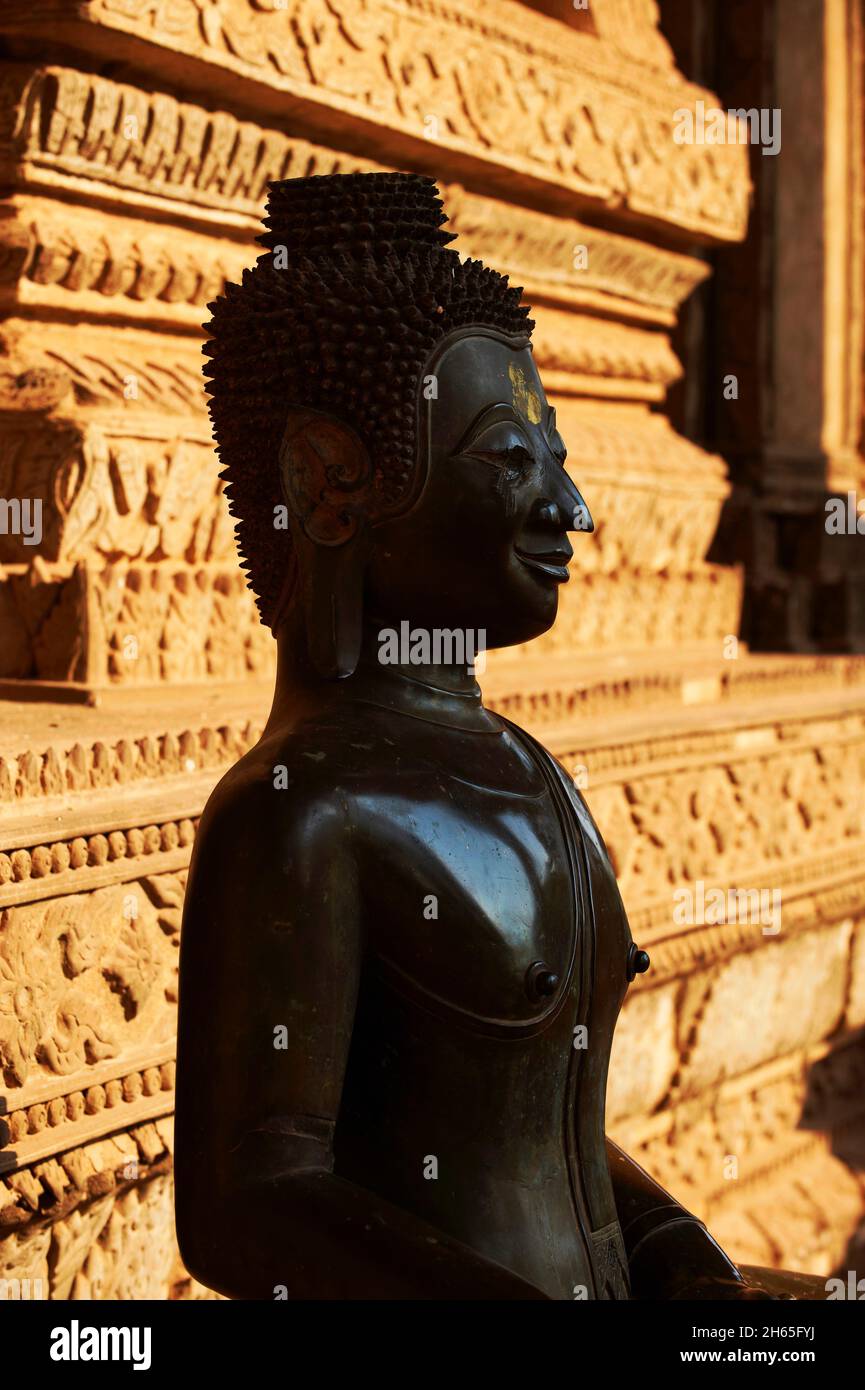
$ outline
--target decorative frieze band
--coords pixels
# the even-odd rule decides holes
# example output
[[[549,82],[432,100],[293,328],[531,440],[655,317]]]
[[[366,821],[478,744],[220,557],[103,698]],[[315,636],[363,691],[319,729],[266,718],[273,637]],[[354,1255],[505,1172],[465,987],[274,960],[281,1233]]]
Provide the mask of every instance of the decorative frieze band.
[[[126,51],[127,57],[158,71],[160,46],[189,58],[191,79],[197,62],[220,68],[247,82],[245,106],[274,113],[291,95],[293,121],[319,132],[354,126],[370,153],[433,171],[442,163],[490,186],[526,191],[551,203],[619,208],[709,237],[738,240],[744,233],[749,187],[745,150],[734,144],[711,147],[674,141],[675,111],[709,95],[664,67],[647,86],[643,67],[625,60],[612,44],[567,28],[510,0],[499,0],[494,13],[480,0],[433,4],[424,0],[292,0],[284,7],[267,0],[225,0],[217,7],[184,0],[168,13],[148,0],[77,0],[71,11],[65,0],[37,0],[26,13],[4,21],[5,28],[38,36],[49,23],[56,37],[89,50]],[[238,122],[217,117],[209,136],[208,183],[222,177],[227,187],[260,174],[261,163],[238,139]],[[167,163],[186,165],[186,151],[198,134],[167,105],[141,164],[141,177]],[[97,100],[95,116],[103,130],[87,132],[88,153],[114,151],[126,117],[150,131],[144,109],[130,101],[122,113],[103,113]],[[42,122],[54,147],[70,130],[62,99]]]
[[[7,201],[0,220],[0,291],[13,309],[16,304],[43,312],[74,313],[77,320],[118,314],[180,331],[199,332],[207,304],[261,252],[253,242],[258,219],[233,228],[204,222],[199,229],[155,222],[150,208],[127,203],[125,216],[116,210],[102,210],[95,235],[92,209],[64,203],[61,215],[52,199],[19,192]],[[574,306],[612,302],[624,314],[672,327],[678,307],[710,273],[705,261],[659,248],[652,243],[478,195],[442,180],[441,189],[450,224],[467,253],[505,270],[514,282],[525,286],[528,299]]]
[[[84,1090],[74,1090],[11,1112],[0,1119],[0,1173],[14,1167],[23,1167],[58,1152],[132,1124],[138,1124],[173,1112],[175,1065],[172,1054],[162,1062],[106,1079],[103,1084],[94,1080]]]
[[[69,812],[69,797],[94,791],[108,792],[134,788],[139,793],[143,784],[211,769],[214,782],[220,770],[237,761],[260,737],[262,724],[249,719],[221,724],[112,738],[110,733],[94,738],[83,731],[80,740],[67,747],[52,742],[48,747],[10,754],[7,743],[0,760],[0,824],[18,826],[30,804],[59,802]],[[91,711],[80,711],[81,724],[105,729],[105,715]],[[265,705],[264,687],[259,692],[261,704]],[[187,718],[195,707],[191,699]]]
[[[91,891],[116,881],[131,881],[145,874],[173,871],[187,866],[198,822],[197,818],[175,820],[84,836],[0,853],[0,910],[15,903],[35,901],[72,892]]]
[[[166,1117],[134,1126],[124,1133],[115,1133],[109,1139],[93,1142],[71,1149],[0,1178],[0,1234],[12,1233],[36,1221],[61,1219],[81,1205],[119,1189],[125,1184],[130,1186],[169,1169],[173,1144],[173,1117]]]

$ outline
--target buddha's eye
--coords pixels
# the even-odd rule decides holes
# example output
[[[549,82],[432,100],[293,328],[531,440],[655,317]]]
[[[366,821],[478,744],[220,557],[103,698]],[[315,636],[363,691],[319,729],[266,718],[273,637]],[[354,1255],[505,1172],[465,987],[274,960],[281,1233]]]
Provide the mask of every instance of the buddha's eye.
[[[507,422],[497,422],[483,431],[461,451],[465,454],[510,469],[523,469],[535,463],[534,456],[521,432],[513,425]]]
[[[514,467],[522,467],[530,465],[534,462],[534,457],[530,450],[523,444],[514,444],[507,449],[506,453],[506,457],[509,464]]]

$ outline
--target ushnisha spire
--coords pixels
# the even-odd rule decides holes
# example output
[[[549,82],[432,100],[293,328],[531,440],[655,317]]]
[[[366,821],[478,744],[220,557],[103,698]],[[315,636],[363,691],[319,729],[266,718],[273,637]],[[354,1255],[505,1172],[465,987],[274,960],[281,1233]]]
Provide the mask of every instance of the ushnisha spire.
[[[455,234],[440,230],[447,221],[435,182],[430,178],[409,174],[356,174],[293,179],[271,184],[263,223],[268,230],[256,239],[270,250],[285,244],[299,254],[345,255],[356,258],[371,256],[382,260],[391,254],[410,254],[424,248],[442,248],[455,239]]]

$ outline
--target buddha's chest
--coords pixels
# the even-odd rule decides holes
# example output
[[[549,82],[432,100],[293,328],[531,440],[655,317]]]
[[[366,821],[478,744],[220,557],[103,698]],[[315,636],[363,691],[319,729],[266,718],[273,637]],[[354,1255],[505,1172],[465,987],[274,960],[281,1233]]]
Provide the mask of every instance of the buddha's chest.
[[[606,979],[620,973],[625,984],[627,922],[605,922],[604,940],[596,940],[590,865],[584,854],[579,825],[564,825],[548,788],[535,795],[513,795],[450,777],[431,777],[422,796],[379,798],[370,810],[364,893],[370,950],[398,982],[432,1006],[508,1028],[539,1024],[560,1008],[576,1016],[582,990],[585,1005],[587,953]]]

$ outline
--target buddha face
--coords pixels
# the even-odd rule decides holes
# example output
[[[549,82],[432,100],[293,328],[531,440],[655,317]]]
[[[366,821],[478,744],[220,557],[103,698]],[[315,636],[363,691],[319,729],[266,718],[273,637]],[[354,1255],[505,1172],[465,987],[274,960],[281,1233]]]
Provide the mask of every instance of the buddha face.
[[[565,450],[528,346],[518,346],[491,332],[477,328],[450,340],[427,364],[421,386],[421,448],[426,450],[424,487],[410,511],[375,528],[373,552],[367,574],[366,609],[373,618],[392,624],[406,619],[418,627],[484,630],[488,648],[525,642],[548,629],[555,620],[560,585],[568,581],[568,563],[573,553],[568,531],[593,529],[585,504],[564,468]]]

